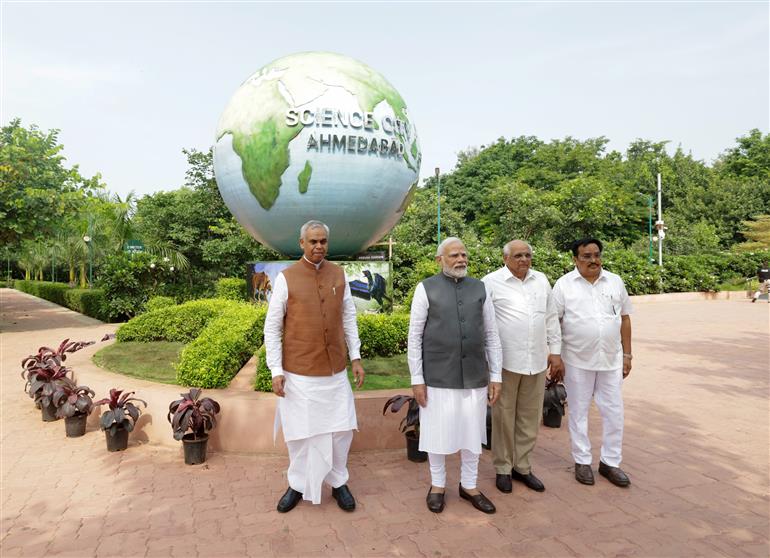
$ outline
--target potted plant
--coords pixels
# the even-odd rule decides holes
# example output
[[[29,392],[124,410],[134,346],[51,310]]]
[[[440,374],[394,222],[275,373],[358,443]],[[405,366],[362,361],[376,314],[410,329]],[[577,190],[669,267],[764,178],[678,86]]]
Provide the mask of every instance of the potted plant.
[[[60,381],[64,380],[71,370],[61,364],[67,359],[67,353],[72,353],[94,343],[92,342],[71,342],[66,338],[55,350],[48,347],[40,347],[35,355],[31,355],[22,360],[21,364],[23,369],[21,375],[26,381],[25,390],[34,401],[37,407],[41,409],[43,421],[52,421],[57,420],[56,409],[51,400],[56,386]]]
[[[220,405],[214,400],[208,397],[200,398],[202,390],[197,388],[191,388],[188,393],[180,394],[183,398],[173,401],[169,406],[168,419],[171,424],[174,438],[183,442],[185,463],[191,465],[205,462],[207,449],[208,432],[216,426],[216,416],[220,411]]]
[[[135,392],[125,392],[112,388],[109,396],[94,403],[96,405],[108,404],[109,409],[102,414],[99,425],[105,434],[108,451],[121,451],[127,448],[129,432],[133,430],[134,426],[140,415],[141,411],[133,402],[142,403],[146,409],[146,402],[137,398],[131,397]]]
[[[64,418],[66,437],[79,437],[84,435],[86,430],[86,421],[93,407],[93,399],[95,392],[86,386],[78,386],[67,378],[57,384],[52,397],[53,404],[56,408],[56,417]]]
[[[410,461],[417,462],[424,462],[428,458],[427,453],[419,450],[419,428],[420,424],[419,415],[419,406],[416,400],[413,396],[405,395],[397,395],[390,398],[385,404],[383,410],[383,416],[390,407],[391,413],[396,413],[406,404],[408,404],[406,415],[399,424],[399,428],[405,436],[406,442],[407,456]]]
[[[565,407],[567,398],[567,394],[564,385],[553,381],[549,378],[546,384],[543,409],[543,425],[549,427],[558,429],[561,425],[561,421],[562,417],[565,413]]]

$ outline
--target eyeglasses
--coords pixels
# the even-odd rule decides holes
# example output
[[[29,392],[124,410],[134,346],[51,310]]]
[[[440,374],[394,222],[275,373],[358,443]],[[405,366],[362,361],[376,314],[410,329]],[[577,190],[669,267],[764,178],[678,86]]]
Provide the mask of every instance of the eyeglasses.
[[[601,253],[597,253],[599,254],[582,254],[577,257],[578,260],[585,262],[589,262],[595,260],[601,260]]]

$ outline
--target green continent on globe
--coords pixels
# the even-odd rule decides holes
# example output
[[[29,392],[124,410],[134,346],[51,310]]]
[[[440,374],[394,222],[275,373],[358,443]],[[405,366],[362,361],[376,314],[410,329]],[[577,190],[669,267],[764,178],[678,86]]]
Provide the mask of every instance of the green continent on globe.
[[[307,192],[312,173],[312,167],[309,161],[306,161],[305,166],[298,176],[299,192],[303,194]]]
[[[225,113],[220,124],[218,139],[229,132],[233,136],[233,149],[242,160],[242,172],[250,190],[264,209],[269,210],[278,197],[282,174],[289,165],[288,143],[301,132],[302,127],[287,127],[284,122],[284,113],[289,106],[280,94],[277,81],[268,81],[256,87],[241,87],[235,94],[239,110]]]

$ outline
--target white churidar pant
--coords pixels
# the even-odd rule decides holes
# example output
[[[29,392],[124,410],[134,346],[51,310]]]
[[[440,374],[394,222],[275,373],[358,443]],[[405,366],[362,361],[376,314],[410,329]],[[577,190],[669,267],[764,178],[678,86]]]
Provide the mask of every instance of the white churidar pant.
[[[310,501],[314,504],[320,504],[321,498],[322,485],[324,481],[335,489],[343,485],[348,481],[347,459],[353,436],[353,431],[320,434],[306,439],[287,442],[290,462],[287,475],[289,487],[303,494],[303,499]]]
[[[471,490],[476,488],[478,472],[479,454],[463,449],[461,452],[461,477],[460,482],[464,489]],[[431,476],[431,484],[436,487],[445,488],[446,484],[446,454],[428,453]]]
[[[290,464],[287,474],[289,486],[303,494],[303,499],[320,504],[323,481],[336,488],[346,483],[348,479],[346,463],[353,435],[352,430],[357,430],[357,423],[354,400],[347,374],[344,370],[332,376],[302,376],[285,371],[285,397],[279,398],[275,417],[275,432],[281,427],[289,452]]]
[[[588,465],[592,463],[591,445],[588,433],[588,417],[592,397],[602,417],[602,442],[600,458],[607,465],[618,468],[622,459],[622,445],[624,421],[624,412],[622,396],[622,369],[597,371],[578,368],[565,363],[565,372],[564,383],[567,391],[568,409],[568,420],[572,453],[575,463]]]

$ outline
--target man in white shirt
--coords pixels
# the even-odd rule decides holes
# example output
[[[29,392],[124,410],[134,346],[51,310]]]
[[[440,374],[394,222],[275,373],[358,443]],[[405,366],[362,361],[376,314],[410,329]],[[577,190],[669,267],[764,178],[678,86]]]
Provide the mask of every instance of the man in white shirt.
[[[436,259],[442,268],[439,273],[419,283],[415,289],[411,310],[408,343],[408,359],[414,396],[420,407],[420,433],[419,450],[428,452],[431,475],[431,487],[426,498],[427,508],[437,514],[444,510],[446,478],[445,456],[461,452],[460,497],[469,501],[478,510],[490,514],[496,511],[494,505],[476,487],[481,446],[486,440],[486,404],[493,405],[499,397],[501,377],[501,350],[492,303],[482,282],[467,276],[467,252],[460,238],[449,237],[438,247]]]
[[[482,278],[493,303],[503,352],[502,395],[492,411],[492,444],[493,462],[496,472],[496,486],[502,493],[512,492],[512,478],[539,492],[546,490],[543,484],[532,472],[530,456],[535,444],[543,407],[546,371],[550,368],[552,377],[561,377],[563,366],[561,359],[561,332],[558,317],[553,303],[550,283],[544,273],[531,269],[532,247],[522,240],[513,240],[503,247],[504,267]]]
[[[595,401],[602,417],[603,432],[599,468],[599,473],[615,485],[623,487],[630,485],[630,480],[620,467],[622,458],[623,416],[622,382],[631,372],[632,362],[630,313],[634,310],[622,279],[617,275],[602,269],[601,257],[603,246],[598,239],[586,238],[573,242],[572,251],[576,269],[562,276],[554,285],[553,298],[562,326],[562,356],[565,366],[565,386],[567,390],[569,425],[576,480],[583,484],[594,485],[591,448],[588,432],[588,416],[591,400]]]
[[[302,498],[316,504],[321,502],[322,483],[332,486],[332,496],[344,511],[355,510],[355,500],[346,484],[348,479],[347,458],[357,421],[353,396],[346,371],[348,356],[357,387],[362,387],[364,371],[361,365],[355,306],[342,268],[324,259],[328,250],[329,228],[319,221],[309,221],[300,230],[300,242],[304,256],[278,275],[274,284],[264,327],[267,365],[271,371],[274,394],[280,397],[276,411],[276,427],[280,423],[289,452],[288,489],[279,501],[277,511],[284,513],[294,508]]]

